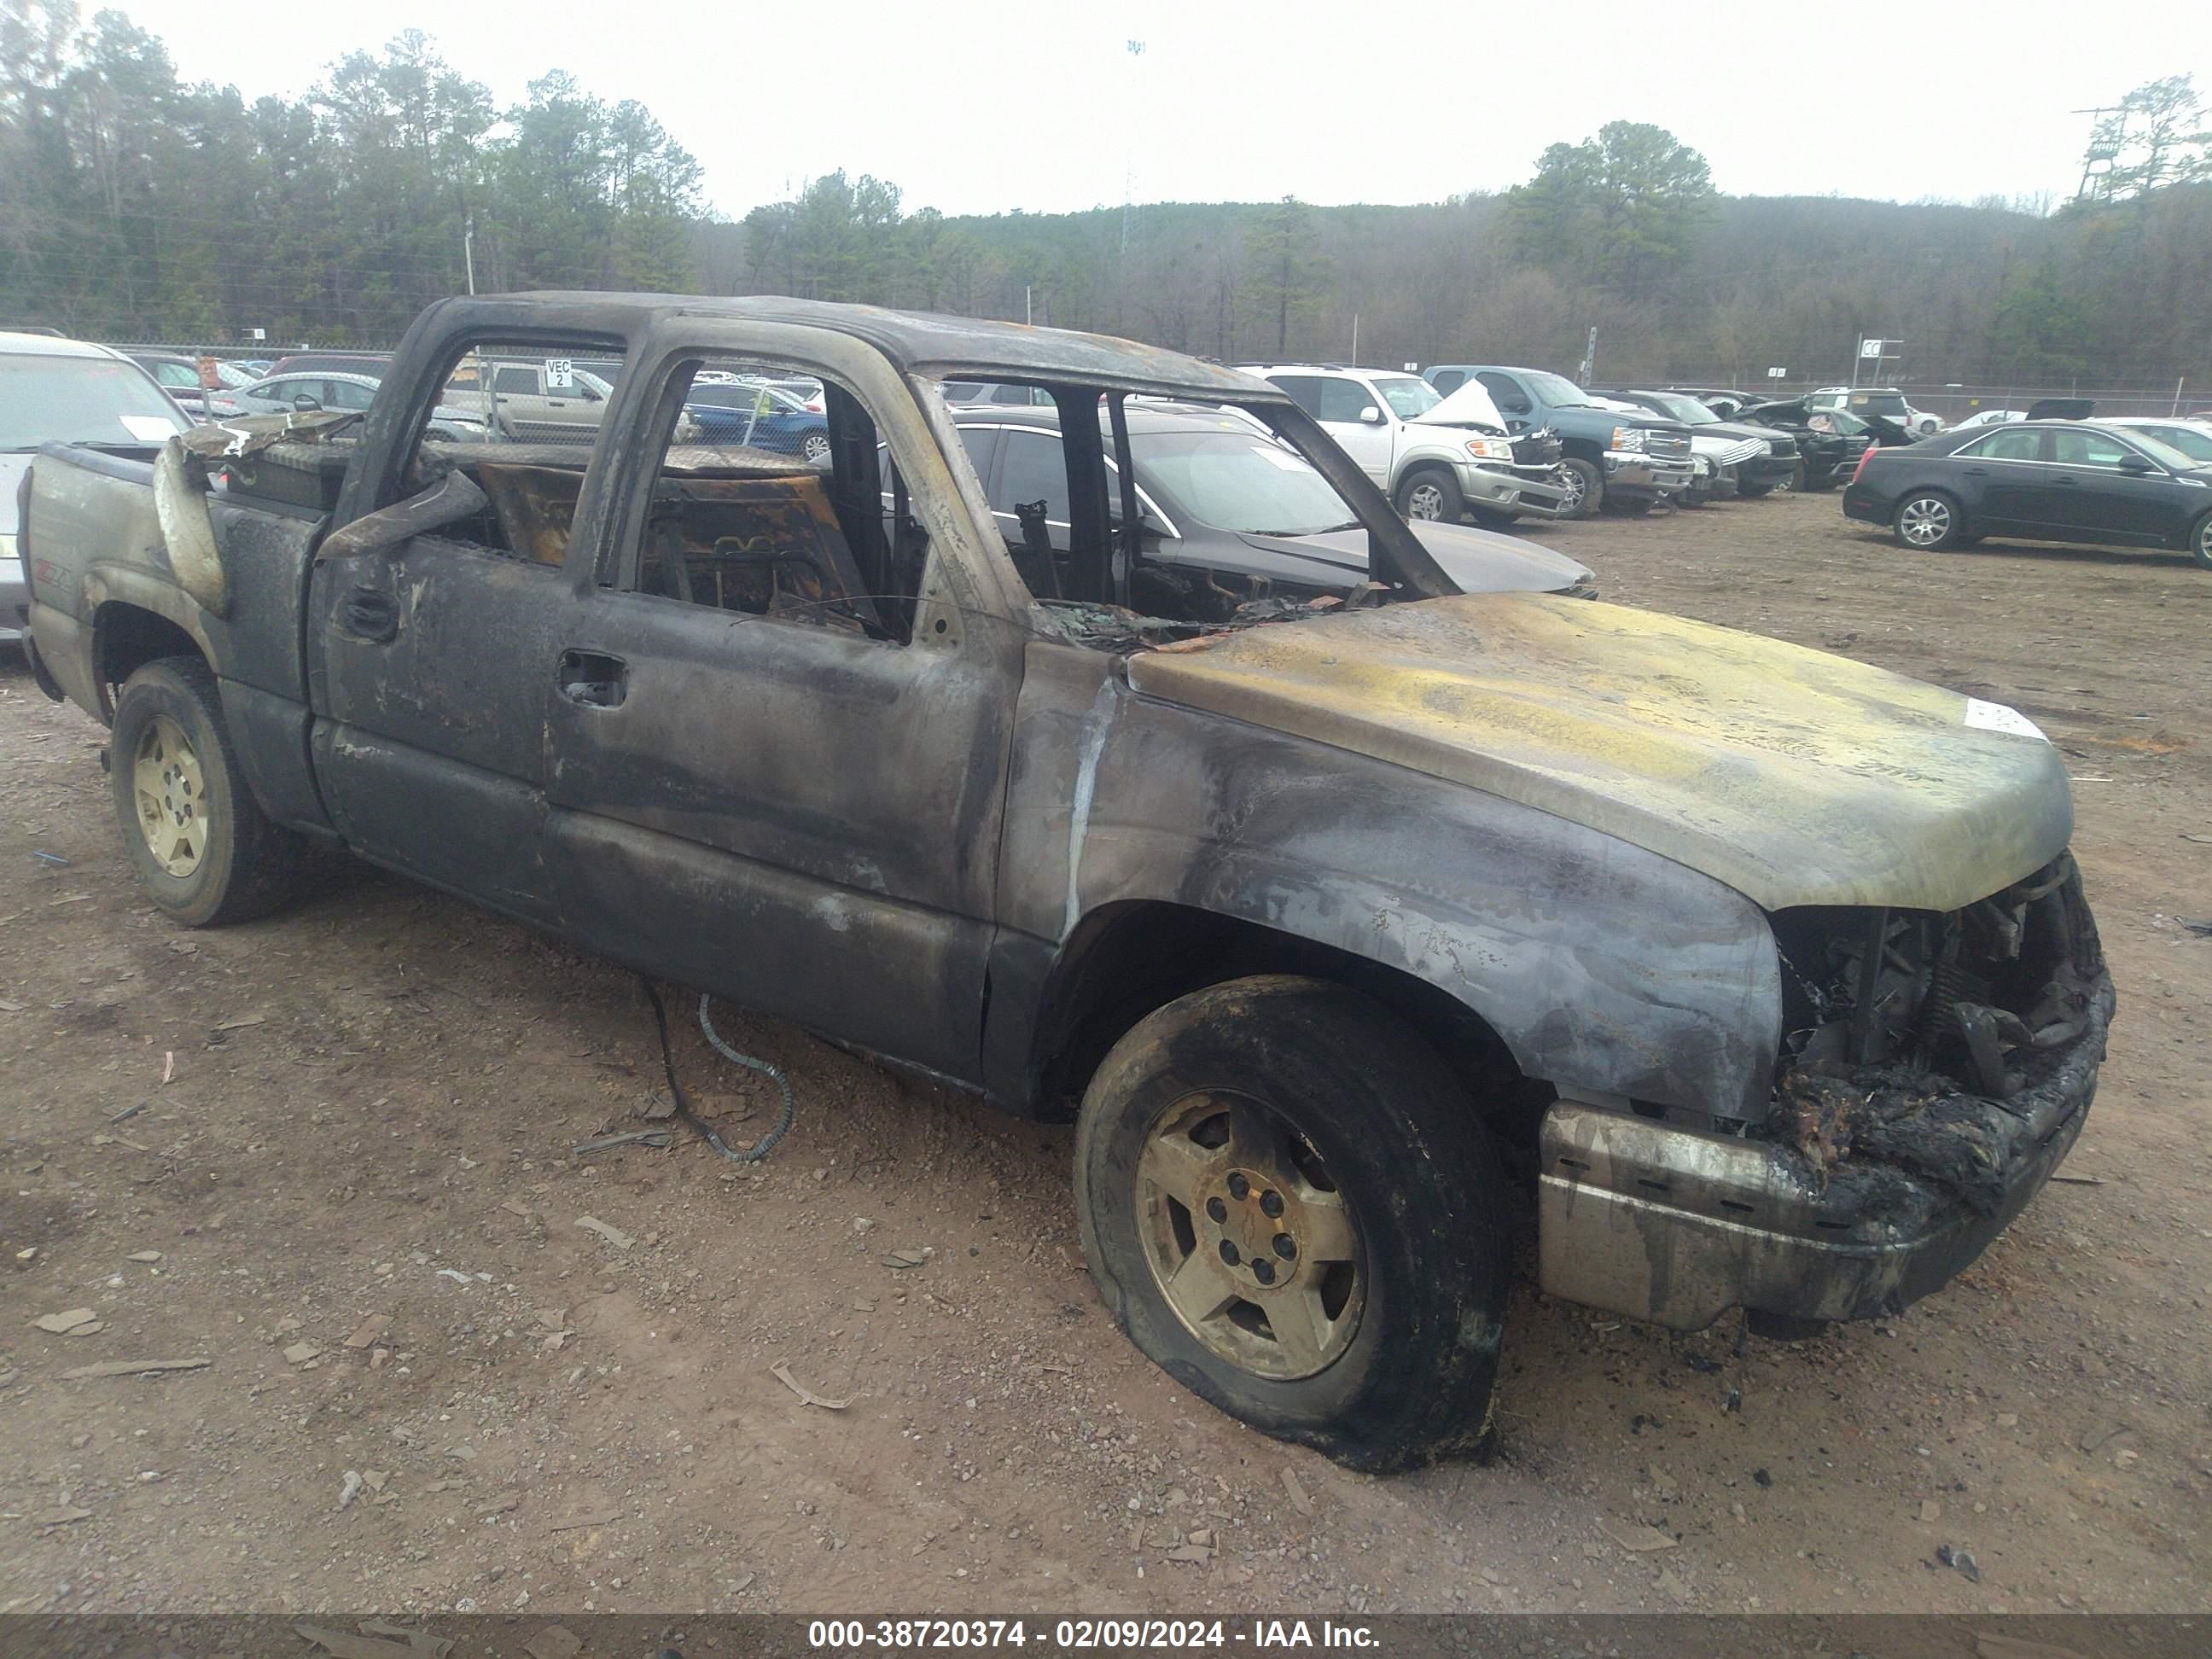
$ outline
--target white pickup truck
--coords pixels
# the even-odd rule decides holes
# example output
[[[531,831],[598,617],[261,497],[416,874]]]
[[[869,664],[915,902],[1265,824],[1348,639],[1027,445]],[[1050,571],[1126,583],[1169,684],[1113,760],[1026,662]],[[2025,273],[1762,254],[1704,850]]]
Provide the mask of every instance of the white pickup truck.
[[[1463,516],[1497,526],[1523,515],[1547,518],[1570,516],[1571,489],[1559,472],[1561,447],[1555,434],[1538,431],[1516,439],[1482,386],[1473,384],[1448,399],[1417,376],[1330,365],[1248,364],[1240,366],[1288,393],[1310,414],[1408,518],[1458,522]]]

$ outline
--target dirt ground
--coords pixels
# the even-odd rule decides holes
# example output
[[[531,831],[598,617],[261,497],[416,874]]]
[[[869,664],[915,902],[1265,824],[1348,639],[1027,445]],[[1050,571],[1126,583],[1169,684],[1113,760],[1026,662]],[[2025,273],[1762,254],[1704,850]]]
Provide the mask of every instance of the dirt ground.
[[[1733,1324],[1686,1339],[1551,1300],[1522,1279],[1510,1314],[1501,1462],[1370,1480],[1248,1432],[1174,1386],[1119,1337],[1083,1274],[1069,1195],[1071,1138],[892,1078],[791,1028],[726,1012],[725,1033],[792,1070],[797,1127],[767,1164],[741,1173],[696,1144],[571,1157],[574,1142],[633,1127],[660,1083],[652,1022],[633,978],[441,896],[343,863],[306,908],[254,927],[187,935],[152,916],[120,855],[89,720],[46,702],[11,655],[0,672],[0,1610],[1275,1610],[2159,1611],[2211,1609],[2212,1183],[2212,945],[2175,919],[2212,916],[2212,763],[2202,700],[2212,671],[2212,577],[2182,557],[2004,546],[1917,556],[1844,520],[1825,495],[1534,531],[1589,562],[1607,595],[1823,647],[2021,708],[2064,747],[2077,787],[2079,852],[2123,999],[2100,1098],[2065,1172],[1973,1270],[1899,1320],[1734,1353]],[[767,1126],[774,1088],[712,1056],[679,1009],[678,1064],[734,1135]],[[195,1371],[69,1380],[67,1369],[154,1358],[207,1361]],[[33,1321],[82,1307],[100,1328],[53,1335]],[[808,1405],[771,1371],[776,1365],[847,1409]],[[1642,1522],[1680,1542],[1632,1551]]]

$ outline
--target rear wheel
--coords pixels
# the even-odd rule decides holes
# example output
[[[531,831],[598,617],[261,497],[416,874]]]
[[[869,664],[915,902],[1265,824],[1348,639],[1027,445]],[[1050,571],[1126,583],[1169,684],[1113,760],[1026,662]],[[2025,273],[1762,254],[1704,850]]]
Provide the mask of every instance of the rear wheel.
[[[1395,502],[1401,514],[1409,520],[1426,520],[1458,523],[1463,510],[1463,499],[1456,479],[1443,468],[1429,467],[1412,470],[1399,484]]]
[[[307,848],[303,838],[271,823],[261,811],[239,767],[225,725],[214,676],[198,658],[179,656],[157,660],[133,672],[118,697],[111,737],[109,769],[114,805],[129,854],[156,908],[189,927],[220,925],[263,915],[293,896]]]
[[[2212,569],[2212,513],[2207,513],[2196,523],[2191,532],[2190,547],[2196,562],[2202,567]]]
[[[1578,457],[1568,457],[1561,462],[1562,483],[1567,492],[1560,516],[1570,519],[1585,518],[1595,513],[1602,503],[1605,495],[1601,473],[1596,464]]]
[[[1463,1087],[1416,1033],[1365,997],[1315,980],[1273,975],[1233,981],[1186,996],[1150,1014],[1116,1044],[1089,1085],[1078,1127],[1075,1184],[1083,1247],[1102,1297],[1135,1345],[1182,1383],[1230,1414],[1273,1437],[1311,1445],[1352,1467],[1382,1471],[1480,1446],[1488,1432],[1507,1282],[1504,1176]]]
[[[1893,518],[1893,534],[1900,544],[1917,550],[1938,550],[1959,545],[1963,538],[1962,517],[1957,503],[1950,497],[1939,492],[1923,490],[1910,494],[1898,505]]]

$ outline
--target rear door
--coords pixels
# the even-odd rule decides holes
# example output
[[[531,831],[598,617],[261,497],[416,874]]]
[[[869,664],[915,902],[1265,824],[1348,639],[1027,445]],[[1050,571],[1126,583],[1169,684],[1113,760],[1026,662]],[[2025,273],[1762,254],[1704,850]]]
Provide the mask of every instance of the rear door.
[[[1316,420],[1378,486],[1389,487],[1392,465],[1394,421],[1389,410],[1379,394],[1363,381],[1342,376],[1329,376],[1320,379]],[[1370,410],[1380,418],[1372,421],[1362,418]]]
[[[544,862],[548,710],[556,691],[578,557],[589,570],[592,550],[570,548],[569,526],[598,484],[596,450],[579,446],[547,465],[542,447],[470,467],[492,502],[479,517],[415,538],[395,550],[317,561],[310,584],[308,659],[316,769],[331,816],[348,843],[374,860],[544,926],[561,921]]]
[[[2046,465],[2047,432],[2040,426],[2020,425],[2000,428],[1956,453],[1957,477],[1962,503],[1978,532],[2033,535],[2049,534],[2057,510],[2051,469]]]
[[[2055,488],[2054,520],[2073,539],[2159,545],[2178,538],[2186,527],[2184,501],[2201,507],[2202,493],[2179,485],[2163,465],[2112,433],[2091,428],[2064,427],[2050,433]]]

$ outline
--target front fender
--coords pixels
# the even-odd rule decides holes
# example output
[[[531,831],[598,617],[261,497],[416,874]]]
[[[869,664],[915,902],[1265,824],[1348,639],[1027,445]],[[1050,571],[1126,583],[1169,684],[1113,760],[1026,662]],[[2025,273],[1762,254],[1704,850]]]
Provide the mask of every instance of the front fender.
[[[1048,949],[1060,949],[1103,907],[1146,901],[1186,906],[1311,940],[1414,975],[1472,1009],[1498,1035],[1526,1074],[1578,1095],[1627,1097],[1735,1119],[1762,1119],[1781,1035],[1781,983],[1772,935],[1758,907],[1729,887],[1670,860],[1541,811],[1327,745],[1135,695],[1097,653],[1033,646],[1018,729],[1001,880],[1000,922]]]

